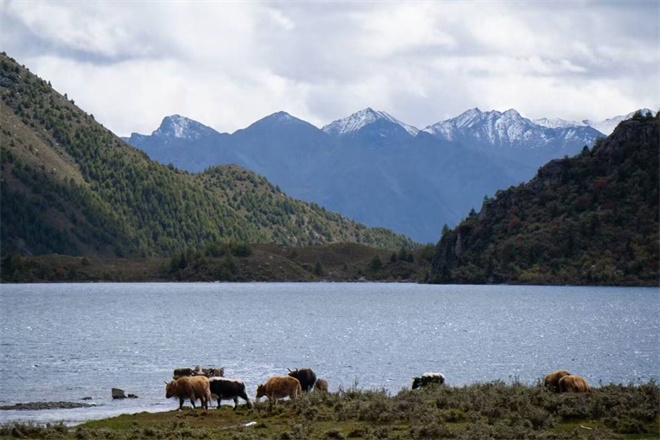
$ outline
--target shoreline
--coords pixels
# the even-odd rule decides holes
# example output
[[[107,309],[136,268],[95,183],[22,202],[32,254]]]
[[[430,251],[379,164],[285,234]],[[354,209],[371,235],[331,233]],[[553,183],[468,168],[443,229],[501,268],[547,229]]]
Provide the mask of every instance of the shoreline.
[[[513,287],[558,287],[581,288],[637,288],[660,289],[660,283],[651,285],[644,284],[634,285],[615,285],[607,284],[603,285],[593,284],[534,284],[512,283],[488,284],[448,283],[428,283],[412,280],[318,280],[253,280],[237,281],[217,280],[213,281],[207,280],[182,280],[146,279],[144,280],[49,280],[15,281],[0,281],[0,286],[39,285],[50,285],[73,284],[77,285],[114,284],[228,284],[343,284],[410,284],[434,286],[474,286]]]
[[[296,400],[285,400],[272,407],[262,400],[250,412],[243,403],[233,412],[231,405],[223,405],[220,409],[194,410],[187,404],[181,412],[172,407],[162,412],[142,412],[108,417],[60,428],[56,425],[44,426],[16,423],[0,425],[0,437],[31,430],[30,438],[44,438],[54,430],[68,438],[104,439],[113,432],[112,438],[167,438],[257,439],[306,438],[310,439],[373,438],[523,438],[656,439],[660,434],[660,387],[652,380],[640,385],[606,385],[595,388],[589,393],[554,393],[538,385],[532,386],[499,381],[455,387],[443,385],[430,386],[417,390],[403,390],[391,395],[381,390],[350,388],[329,393],[311,392]]]
[[[175,264],[176,258],[155,257],[145,258],[86,257],[54,254],[28,257],[14,257],[10,268],[3,267],[1,284],[130,282],[149,283],[189,282],[218,283],[230,282],[253,283],[288,282],[292,283],[313,282],[349,282],[426,283],[429,279],[432,263],[432,246],[411,251],[405,259],[398,258],[394,251],[353,244],[333,245],[302,248],[289,248],[281,246],[253,244],[248,256],[225,256],[221,257],[205,256],[182,267]],[[472,284],[477,285],[510,286],[572,286],[613,287],[660,287],[660,283],[657,279],[635,282],[585,284],[577,282],[573,284],[560,283],[549,284],[546,279],[529,278],[522,282],[518,280],[511,280],[498,284]],[[452,283],[458,285],[470,285],[463,283]]]

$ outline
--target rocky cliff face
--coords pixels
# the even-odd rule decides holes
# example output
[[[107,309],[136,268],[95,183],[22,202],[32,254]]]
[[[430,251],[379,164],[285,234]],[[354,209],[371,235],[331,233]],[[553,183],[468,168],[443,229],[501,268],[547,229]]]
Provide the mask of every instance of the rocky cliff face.
[[[658,159],[660,144],[660,119],[656,117],[639,117],[621,124],[611,136],[572,158],[554,160],[542,167],[530,182],[498,192],[494,199],[485,200],[480,212],[469,216],[455,229],[444,234],[436,248],[431,276],[432,282],[576,284],[658,284]]]

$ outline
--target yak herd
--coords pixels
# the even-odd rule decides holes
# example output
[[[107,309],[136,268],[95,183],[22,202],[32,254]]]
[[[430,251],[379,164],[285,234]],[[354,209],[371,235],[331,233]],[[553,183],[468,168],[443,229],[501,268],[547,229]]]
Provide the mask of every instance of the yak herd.
[[[199,398],[202,408],[208,409],[209,403],[215,397],[219,409],[222,400],[234,400],[234,411],[237,407],[239,397],[246,401],[248,409],[252,409],[253,405],[246,392],[246,386],[242,380],[222,377],[224,373],[224,369],[206,370],[198,367],[194,369],[177,369],[174,373],[174,380],[166,384],[166,398],[177,397],[179,401],[179,409],[181,410],[185,400],[189,400],[195,409],[195,403]],[[258,385],[256,393],[256,401],[265,396],[271,404],[284,397],[295,399],[299,398],[303,392],[314,390],[321,392],[328,392],[328,386],[327,381],[317,378],[314,372],[308,368],[289,370],[288,376],[274,376],[270,378],[263,384]]]
[[[207,409],[213,398],[217,400],[218,409],[222,400],[234,400],[234,410],[238,409],[238,397],[246,401],[248,409],[252,409],[253,405],[248,396],[244,382],[238,379],[231,379],[223,377],[224,369],[210,370],[203,370],[198,367],[194,369],[175,369],[174,380],[166,384],[166,398],[178,397],[180,411],[185,400],[190,400],[194,410],[197,399],[201,401],[202,408]],[[317,391],[328,392],[328,382],[316,377],[315,373],[309,368],[290,370],[287,376],[272,376],[263,384],[258,385],[256,391],[256,401],[265,396],[271,405],[277,403],[278,399],[288,397],[293,400],[301,397],[303,392]],[[583,377],[572,374],[565,370],[559,370],[544,376],[543,385],[552,392],[587,392],[591,389]],[[440,373],[426,373],[421,376],[412,378],[412,390],[431,385],[443,385],[446,377]]]

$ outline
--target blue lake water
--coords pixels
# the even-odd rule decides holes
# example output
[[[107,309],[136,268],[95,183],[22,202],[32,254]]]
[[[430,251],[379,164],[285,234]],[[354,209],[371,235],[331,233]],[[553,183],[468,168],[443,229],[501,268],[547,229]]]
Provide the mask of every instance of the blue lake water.
[[[329,382],[331,392],[341,387],[383,388],[393,393],[410,386],[411,377],[426,372],[443,372],[450,386],[496,380],[519,380],[531,384],[547,373],[561,368],[584,376],[592,385],[660,380],[660,288],[639,288],[490,286],[441,286],[370,283],[150,283],[56,284],[0,285],[0,405],[39,401],[77,401],[89,395],[97,408],[39,411],[0,411],[0,423],[16,420],[77,422],[124,413],[175,409],[178,403],[164,398],[164,381],[170,380],[174,367],[225,366],[225,376],[243,379],[253,397],[257,385],[270,376],[286,374],[288,367],[310,367]],[[110,388],[119,387],[140,397],[116,402],[110,398]]]

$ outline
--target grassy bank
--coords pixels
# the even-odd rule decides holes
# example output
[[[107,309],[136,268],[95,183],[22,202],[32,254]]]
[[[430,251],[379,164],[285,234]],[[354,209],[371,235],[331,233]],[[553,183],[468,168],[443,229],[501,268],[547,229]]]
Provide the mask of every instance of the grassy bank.
[[[243,405],[234,413],[229,406],[206,411],[187,408],[182,412],[148,413],[121,416],[92,422],[70,429],[62,426],[38,427],[27,425],[8,425],[0,429],[0,437],[17,438],[105,439],[225,439],[238,440],[261,439],[488,439],[660,439],[660,387],[653,382],[638,386],[606,385],[584,394],[554,394],[538,386],[493,382],[462,387],[438,386],[415,391],[403,390],[392,397],[383,391],[350,389],[332,393],[312,393],[297,401],[283,401],[271,409],[264,401],[251,412]]]

